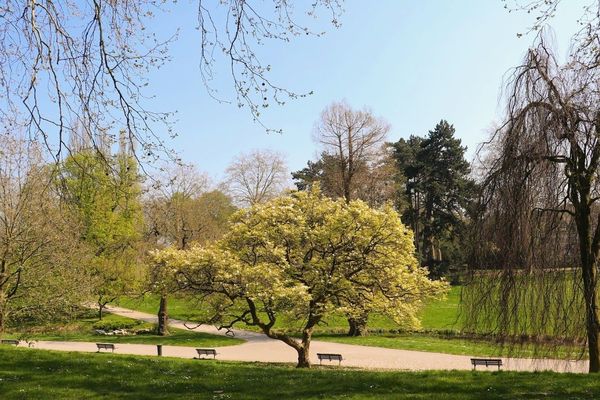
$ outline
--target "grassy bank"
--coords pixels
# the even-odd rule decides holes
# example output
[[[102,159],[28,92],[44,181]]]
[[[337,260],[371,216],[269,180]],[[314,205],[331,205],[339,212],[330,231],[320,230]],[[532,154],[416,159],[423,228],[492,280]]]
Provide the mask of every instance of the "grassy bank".
[[[64,353],[16,348],[0,348],[0,398],[8,400],[17,399],[238,399],[469,399],[594,399],[600,397],[600,382],[595,375],[576,374],[450,371],[446,372],[379,372],[332,368],[300,370],[288,366],[276,365],[232,363],[102,354]]]
[[[145,344],[158,344],[203,347],[212,347],[233,345],[242,343],[242,340],[179,329],[171,329],[169,336],[159,336],[153,333],[155,327],[151,324],[111,314],[106,314],[102,321],[98,321],[93,312],[73,321],[56,324],[32,327],[28,327],[29,332],[25,334],[18,332],[3,334],[2,338],[20,338],[31,340],[72,341],[97,342]],[[132,331],[148,330],[152,332],[135,335],[99,335],[94,333],[97,328],[127,328]]]

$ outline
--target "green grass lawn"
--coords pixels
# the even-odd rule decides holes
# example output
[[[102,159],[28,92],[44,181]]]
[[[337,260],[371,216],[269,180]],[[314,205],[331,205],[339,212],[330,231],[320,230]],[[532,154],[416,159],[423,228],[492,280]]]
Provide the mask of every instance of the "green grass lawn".
[[[381,372],[331,367],[302,370],[283,365],[184,360],[165,358],[101,354],[66,353],[7,347],[0,349],[0,396],[3,400],[24,399],[249,399],[446,399],[594,399],[600,398],[600,382],[595,375],[576,374],[454,371],[432,372]]]
[[[349,344],[419,351],[437,352],[449,354],[483,356],[542,357],[581,357],[579,348],[563,348],[559,352],[549,351],[545,354],[543,348],[534,348],[530,346],[516,347],[502,347],[491,341],[466,338],[449,334],[455,331],[460,327],[459,306],[461,287],[452,287],[446,299],[433,302],[427,305],[422,312],[422,324],[423,332],[405,333],[390,333],[398,328],[392,320],[384,316],[378,315],[372,315],[369,321],[370,335],[365,337],[350,337],[343,335],[347,330],[347,320],[342,316],[333,316],[329,318],[315,330],[314,340],[328,341]],[[200,315],[192,301],[181,298],[172,298],[169,303],[171,317],[181,319]],[[154,313],[158,307],[159,298],[150,296],[136,299],[123,299],[119,305]],[[291,329],[299,327],[290,322],[284,324],[284,328]]]
[[[374,334],[363,337],[350,337],[343,335],[315,335],[314,340],[326,341],[358,345],[382,347],[388,348],[434,352],[462,355],[483,356],[502,356],[504,351],[493,344],[485,341],[478,341],[467,339],[463,339],[443,337],[439,337],[432,335],[415,333],[413,334],[382,335]]]
[[[448,294],[446,299],[432,302],[426,305],[421,315],[421,321],[423,329],[432,330],[460,330],[461,326],[460,320],[459,309],[460,297],[462,288],[459,286],[452,286],[450,291]]]
[[[587,353],[581,354],[581,348],[577,347],[568,348],[564,346],[558,349],[528,346],[521,346],[503,347],[490,341],[463,338],[420,333],[390,335],[386,334],[373,334],[363,337],[350,337],[343,335],[314,335],[313,340],[325,341],[357,345],[381,347],[395,349],[435,352],[449,354],[489,357],[496,356],[527,358],[587,358]]]
[[[17,332],[8,333],[1,336],[5,338],[21,338],[54,341],[76,341],[145,344],[158,344],[203,347],[214,347],[241,344],[243,340],[178,329],[171,329],[169,336],[159,336],[155,334],[125,335],[99,335],[94,332],[99,322],[94,313],[82,315],[84,316],[71,322],[58,324],[48,325],[33,328],[27,335]],[[151,324],[112,314],[105,314],[101,324],[107,326],[128,327],[132,330],[153,329],[153,325]]]
[[[451,330],[459,328],[458,319],[458,309],[461,287],[452,287],[446,299],[430,303],[424,309],[421,316],[422,320],[422,328],[428,330]],[[193,320],[202,319],[203,315],[201,308],[193,299],[173,296],[169,298],[168,305],[169,316],[174,319],[187,320]],[[153,314],[157,314],[160,298],[151,294],[140,297],[122,297],[116,305]],[[317,328],[315,332],[328,333],[341,333],[347,331],[348,323],[343,315],[329,317]],[[390,319],[381,315],[372,315],[369,320],[369,327],[373,330],[389,330],[398,329],[397,325]],[[299,329],[300,326],[297,321],[284,321],[284,325],[279,325],[280,328],[291,329]],[[240,325],[241,329],[248,329],[246,326]]]
[[[191,320],[191,321],[201,319],[204,315],[201,310],[201,308],[193,298],[172,296],[168,300],[168,312],[170,318],[182,320],[186,321]],[[136,297],[121,297],[115,304],[122,307],[136,310],[152,314],[157,314],[159,306],[160,297],[152,294],[145,294],[147,295]]]

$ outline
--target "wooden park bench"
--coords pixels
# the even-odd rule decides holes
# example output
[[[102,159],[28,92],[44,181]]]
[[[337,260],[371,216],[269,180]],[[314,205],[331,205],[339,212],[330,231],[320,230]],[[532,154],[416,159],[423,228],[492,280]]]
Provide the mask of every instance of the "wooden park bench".
[[[18,346],[20,341],[16,339],[1,339],[0,342],[2,344],[7,344],[11,345]]]
[[[502,360],[500,359],[487,359],[475,358],[471,358],[471,362],[473,366],[473,370],[475,370],[477,365],[481,365],[486,366],[486,368],[489,366],[497,366],[499,371],[502,364]]]
[[[338,361],[338,365],[340,365],[343,358],[341,354],[325,353],[316,353],[321,365],[323,360],[334,361]]]
[[[208,356],[212,355],[214,360],[216,357],[217,353],[215,349],[199,348],[195,350],[197,351],[199,358],[198,356],[199,359],[203,357],[201,356]]]
[[[111,350],[113,353],[115,349],[115,345],[111,343],[96,343],[98,350],[97,352],[100,352],[100,350]]]

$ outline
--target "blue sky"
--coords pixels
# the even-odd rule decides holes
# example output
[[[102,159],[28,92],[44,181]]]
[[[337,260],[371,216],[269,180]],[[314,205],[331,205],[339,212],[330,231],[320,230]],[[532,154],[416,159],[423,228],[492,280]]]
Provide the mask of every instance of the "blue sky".
[[[156,20],[155,30],[166,37],[180,27],[179,39],[170,47],[173,61],[151,75],[151,89],[155,95],[152,108],[163,111],[177,111],[175,129],[181,135],[171,143],[185,162],[192,162],[218,180],[231,159],[237,154],[258,148],[267,148],[279,151],[286,155],[290,171],[305,167],[306,160],[316,158],[317,149],[311,138],[312,128],[322,109],[333,101],[344,99],[355,107],[367,106],[392,124],[389,140],[393,141],[411,134],[424,135],[442,118],[455,125],[458,136],[468,148],[468,157],[472,157],[478,144],[487,137],[494,122],[501,118],[500,87],[508,71],[520,62],[533,39],[531,35],[517,38],[517,33],[526,31],[533,18],[525,14],[508,13],[500,0],[422,0],[416,1],[386,0],[370,1],[346,0],[339,30],[328,25],[328,33],[322,38],[303,38],[290,44],[269,43],[259,50],[265,62],[273,65],[273,80],[282,86],[300,92],[315,91],[312,96],[289,102],[283,107],[270,107],[264,115],[264,123],[275,129],[283,129],[283,134],[267,134],[262,127],[253,121],[249,113],[232,104],[220,104],[207,95],[199,74],[199,41],[193,4],[184,1],[169,15]],[[563,3],[556,18],[551,21],[557,47],[564,55],[585,1],[569,0]],[[218,74],[214,84],[222,97],[232,99],[233,93],[228,74],[217,68]]]

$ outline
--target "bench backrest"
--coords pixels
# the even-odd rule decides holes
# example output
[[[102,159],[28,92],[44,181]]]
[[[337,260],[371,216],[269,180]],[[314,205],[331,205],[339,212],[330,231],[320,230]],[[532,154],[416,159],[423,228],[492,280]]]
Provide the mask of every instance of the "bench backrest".
[[[342,359],[342,355],[341,354],[325,353],[317,353],[318,358],[323,359],[337,359],[341,360]]]
[[[502,360],[500,359],[471,359],[471,363],[473,364],[482,365],[502,365]]]

